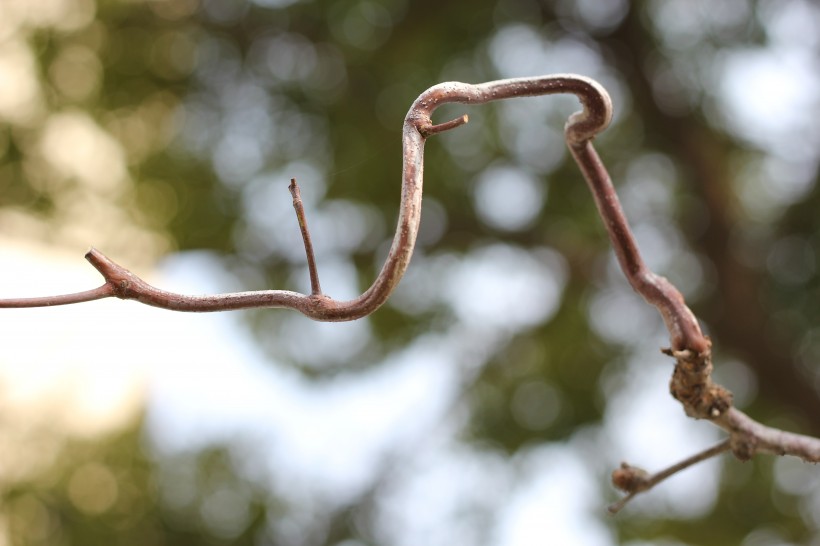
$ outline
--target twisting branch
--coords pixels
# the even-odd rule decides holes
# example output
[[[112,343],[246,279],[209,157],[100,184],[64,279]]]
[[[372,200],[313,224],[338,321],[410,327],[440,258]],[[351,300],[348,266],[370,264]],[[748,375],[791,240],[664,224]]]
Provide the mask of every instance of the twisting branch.
[[[68,295],[0,300],[0,308],[36,307],[79,303],[113,296],[175,311],[206,312],[262,307],[294,309],[313,319],[324,321],[349,321],[371,314],[384,303],[398,284],[409,263],[418,233],[421,211],[424,145],[427,138],[467,123],[467,115],[434,125],[431,117],[436,108],[447,103],[480,104],[506,99],[565,93],[577,95],[584,109],[572,115],[565,126],[566,142],[591,191],[621,267],[631,286],[649,303],[658,309],[670,334],[671,347],[663,351],[677,361],[669,389],[690,417],[709,420],[726,431],[729,436],[724,442],[652,476],[627,464],[613,474],[614,484],[629,493],[612,507],[615,512],[637,495],[684,468],[728,450],[743,461],[759,453],[795,456],[809,462],[820,462],[820,439],[790,433],[764,426],[733,407],[731,392],[712,381],[711,342],[702,332],[694,315],[686,305],[680,292],[666,279],[649,270],[642,258],[609,176],[592,144],[593,137],[606,128],[611,119],[612,107],[608,94],[599,84],[583,76],[563,74],[502,80],[475,85],[453,82],[439,84],[422,93],[411,107],[405,119],[403,131],[403,174],[398,224],[390,251],[381,271],[371,286],[356,299],[339,302],[322,293],[310,237],[298,187],[293,179],[290,187],[307,257],[311,286],[310,295],[283,290],[272,290],[200,296],[181,295],[157,289],[92,248],[85,257],[103,276],[105,283],[97,289]]]
[[[70,295],[0,300],[0,307],[39,307],[83,302],[113,296],[175,311],[209,312],[261,307],[294,309],[313,319],[323,321],[349,321],[371,314],[386,301],[403,276],[412,255],[420,222],[423,175],[423,158],[424,144],[427,138],[467,123],[467,115],[439,124],[433,124],[431,117],[435,109],[446,103],[479,104],[510,98],[565,93],[577,95],[585,109],[571,117],[567,125],[567,138],[577,145],[585,143],[608,125],[611,117],[611,101],[605,90],[594,81],[578,75],[553,75],[530,78],[501,80],[477,85],[454,82],[439,84],[422,93],[411,107],[405,119],[403,131],[403,174],[398,225],[389,254],[381,271],[371,286],[357,298],[347,301],[337,301],[321,293],[309,235],[296,184],[290,185],[307,254],[312,288],[310,295],[284,290],[271,290],[200,296],[194,296],[171,293],[155,288],[93,248],[86,254],[86,258],[103,276],[105,284],[97,289]],[[588,161],[592,159],[583,157],[577,161]]]

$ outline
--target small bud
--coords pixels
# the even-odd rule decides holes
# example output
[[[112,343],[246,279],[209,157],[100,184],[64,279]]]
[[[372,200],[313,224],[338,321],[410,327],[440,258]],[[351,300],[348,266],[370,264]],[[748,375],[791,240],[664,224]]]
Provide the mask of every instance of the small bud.
[[[632,466],[626,463],[622,463],[620,467],[612,472],[612,482],[615,487],[627,493],[632,493],[643,490],[648,484],[650,476],[648,472],[640,468]]]

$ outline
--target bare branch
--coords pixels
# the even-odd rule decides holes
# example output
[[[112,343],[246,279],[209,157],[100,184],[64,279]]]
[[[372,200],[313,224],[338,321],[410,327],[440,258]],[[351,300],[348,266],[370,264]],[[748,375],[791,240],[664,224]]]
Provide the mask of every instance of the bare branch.
[[[171,310],[194,312],[209,312],[261,307],[294,309],[313,319],[323,321],[349,321],[371,314],[386,301],[403,276],[412,255],[420,222],[423,179],[423,149],[427,137],[458,127],[469,121],[466,115],[441,124],[433,124],[431,118],[433,111],[445,103],[479,104],[511,98],[566,93],[578,95],[584,109],[571,117],[566,127],[567,137],[576,146],[582,145],[607,126],[611,117],[611,101],[605,90],[597,83],[582,76],[567,74],[503,80],[476,85],[454,82],[439,84],[422,93],[412,106],[405,119],[403,133],[403,175],[398,225],[389,254],[381,271],[370,287],[357,298],[347,301],[337,301],[321,293],[312,247],[296,185],[294,201],[308,259],[312,290],[310,295],[284,290],[272,290],[200,296],[176,294],[155,288],[93,249],[85,256],[106,279],[106,284],[97,289],[77,294],[35,298],[0,299],[0,308],[18,307],[36,307],[74,303],[113,296]],[[587,157],[575,157],[579,161],[590,161]]]
[[[646,301],[657,308],[660,312],[670,333],[673,348],[677,350],[687,349],[699,353],[708,352],[710,344],[701,331],[696,318],[686,305],[680,292],[665,278],[657,275],[648,269],[641,256],[631,230],[627,222],[607,171],[589,140],[579,140],[567,128],[567,139],[569,146],[589,185],[617,256],[622,270],[635,291],[642,295]]]
[[[730,449],[736,457],[746,460],[758,453],[796,456],[808,462],[820,462],[820,439],[790,433],[764,426],[733,407],[731,392],[712,381],[711,342],[702,332],[694,315],[686,305],[680,292],[666,279],[649,270],[642,258],[607,171],[592,144],[593,137],[606,128],[611,119],[612,107],[608,94],[599,84],[583,76],[565,74],[502,80],[475,85],[456,82],[443,83],[425,90],[412,105],[405,119],[403,130],[403,160],[401,198],[398,223],[390,251],[379,275],[365,292],[353,300],[337,301],[322,294],[311,241],[298,187],[293,179],[290,188],[306,252],[311,283],[311,295],[283,290],[272,290],[200,296],[180,295],[155,288],[92,248],[85,257],[103,276],[105,283],[101,287],[80,293],[47,297],[0,300],[0,308],[38,307],[76,303],[113,296],[175,311],[208,312],[261,307],[294,309],[313,319],[323,321],[349,321],[371,314],[386,301],[404,274],[413,252],[420,222],[423,179],[423,154],[426,138],[468,123],[467,115],[439,124],[433,124],[431,117],[436,108],[446,103],[481,104],[506,99],[565,93],[577,95],[584,109],[570,116],[565,128],[566,141],[589,186],[621,267],[631,286],[650,304],[658,309],[670,334],[671,348],[663,351],[677,360],[669,389],[690,417],[709,420],[729,433],[726,441],[653,476],[627,465],[617,471],[617,481],[629,494],[613,507],[618,510],[635,495],[650,488],[670,475],[709,457]]]

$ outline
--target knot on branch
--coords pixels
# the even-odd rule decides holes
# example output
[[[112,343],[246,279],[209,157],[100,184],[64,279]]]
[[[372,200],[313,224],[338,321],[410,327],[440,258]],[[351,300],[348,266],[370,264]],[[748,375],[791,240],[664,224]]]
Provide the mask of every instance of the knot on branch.
[[[670,391],[673,397],[682,404],[687,415],[694,418],[712,420],[716,419],[724,414],[732,405],[732,394],[729,390],[714,382],[711,377],[713,368],[710,348],[702,352],[697,352],[690,350],[681,350],[663,349],[664,353],[676,359],[676,365],[670,383]]]
[[[135,299],[138,294],[138,289],[145,285],[144,281],[129,271],[113,261],[104,255],[96,249],[92,247],[85,256],[86,260],[90,263],[101,273],[110,289],[113,296],[122,299]]]
[[[752,459],[753,456],[757,453],[758,447],[758,440],[754,435],[741,433],[733,433],[730,438],[730,445],[733,455],[739,460],[744,462]]]

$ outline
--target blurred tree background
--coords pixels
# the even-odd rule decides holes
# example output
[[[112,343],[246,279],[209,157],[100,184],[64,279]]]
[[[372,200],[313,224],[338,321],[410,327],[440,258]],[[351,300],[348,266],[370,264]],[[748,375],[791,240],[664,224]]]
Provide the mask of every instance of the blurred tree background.
[[[819,189],[820,7],[810,0],[487,0],[467,3],[413,0],[0,0],[0,230],[7,239],[27,239],[82,255],[90,243],[136,273],[151,269],[171,254],[204,256],[229,289],[310,289],[287,183],[294,176],[301,183],[326,293],[341,300],[363,292],[381,267],[398,213],[402,119],[415,97],[433,84],[573,71],[597,79],[612,93],[617,115],[597,142],[649,264],[678,285],[714,340],[718,376],[754,418],[782,428],[820,435],[817,357],[820,353]],[[284,545],[445,544],[820,544],[820,480],[815,467],[765,457],[743,464],[728,458],[681,475],[611,519],[604,507],[616,498],[607,476],[622,458],[653,470],[694,453],[719,437],[706,423],[689,423],[665,391],[671,362],[656,351],[667,342],[661,321],[629,288],[618,270],[590,196],[562,141],[563,122],[579,106],[573,97],[552,97],[453,110],[470,114],[470,124],[427,142],[424,211],[418,248],[398,292],[377,314],[352,324],[320,325],[285,310],[232,313],[274,367],[320,388],[370,382],[384,364],[402,358],[452,374],[443,395],[430,385],[429,402],[384,441],[386,446],[348,490],[305,489],[286,474],[256,470],[258,438],[236,431],[177,450],[164,449],[141,411],[122,426],[94,436],[69,434],[51,422],[24,419],[6,402],[0,424],[7,449],[0,472],[0,544],[280,544]],[[573,542],[550,534],[570,520],[579,522]],[[389,391],[361,420],[388,411]],[[169,364],[187,358],[170,345],[161,352]],[[335,466],[335,448],[315,466]]]

